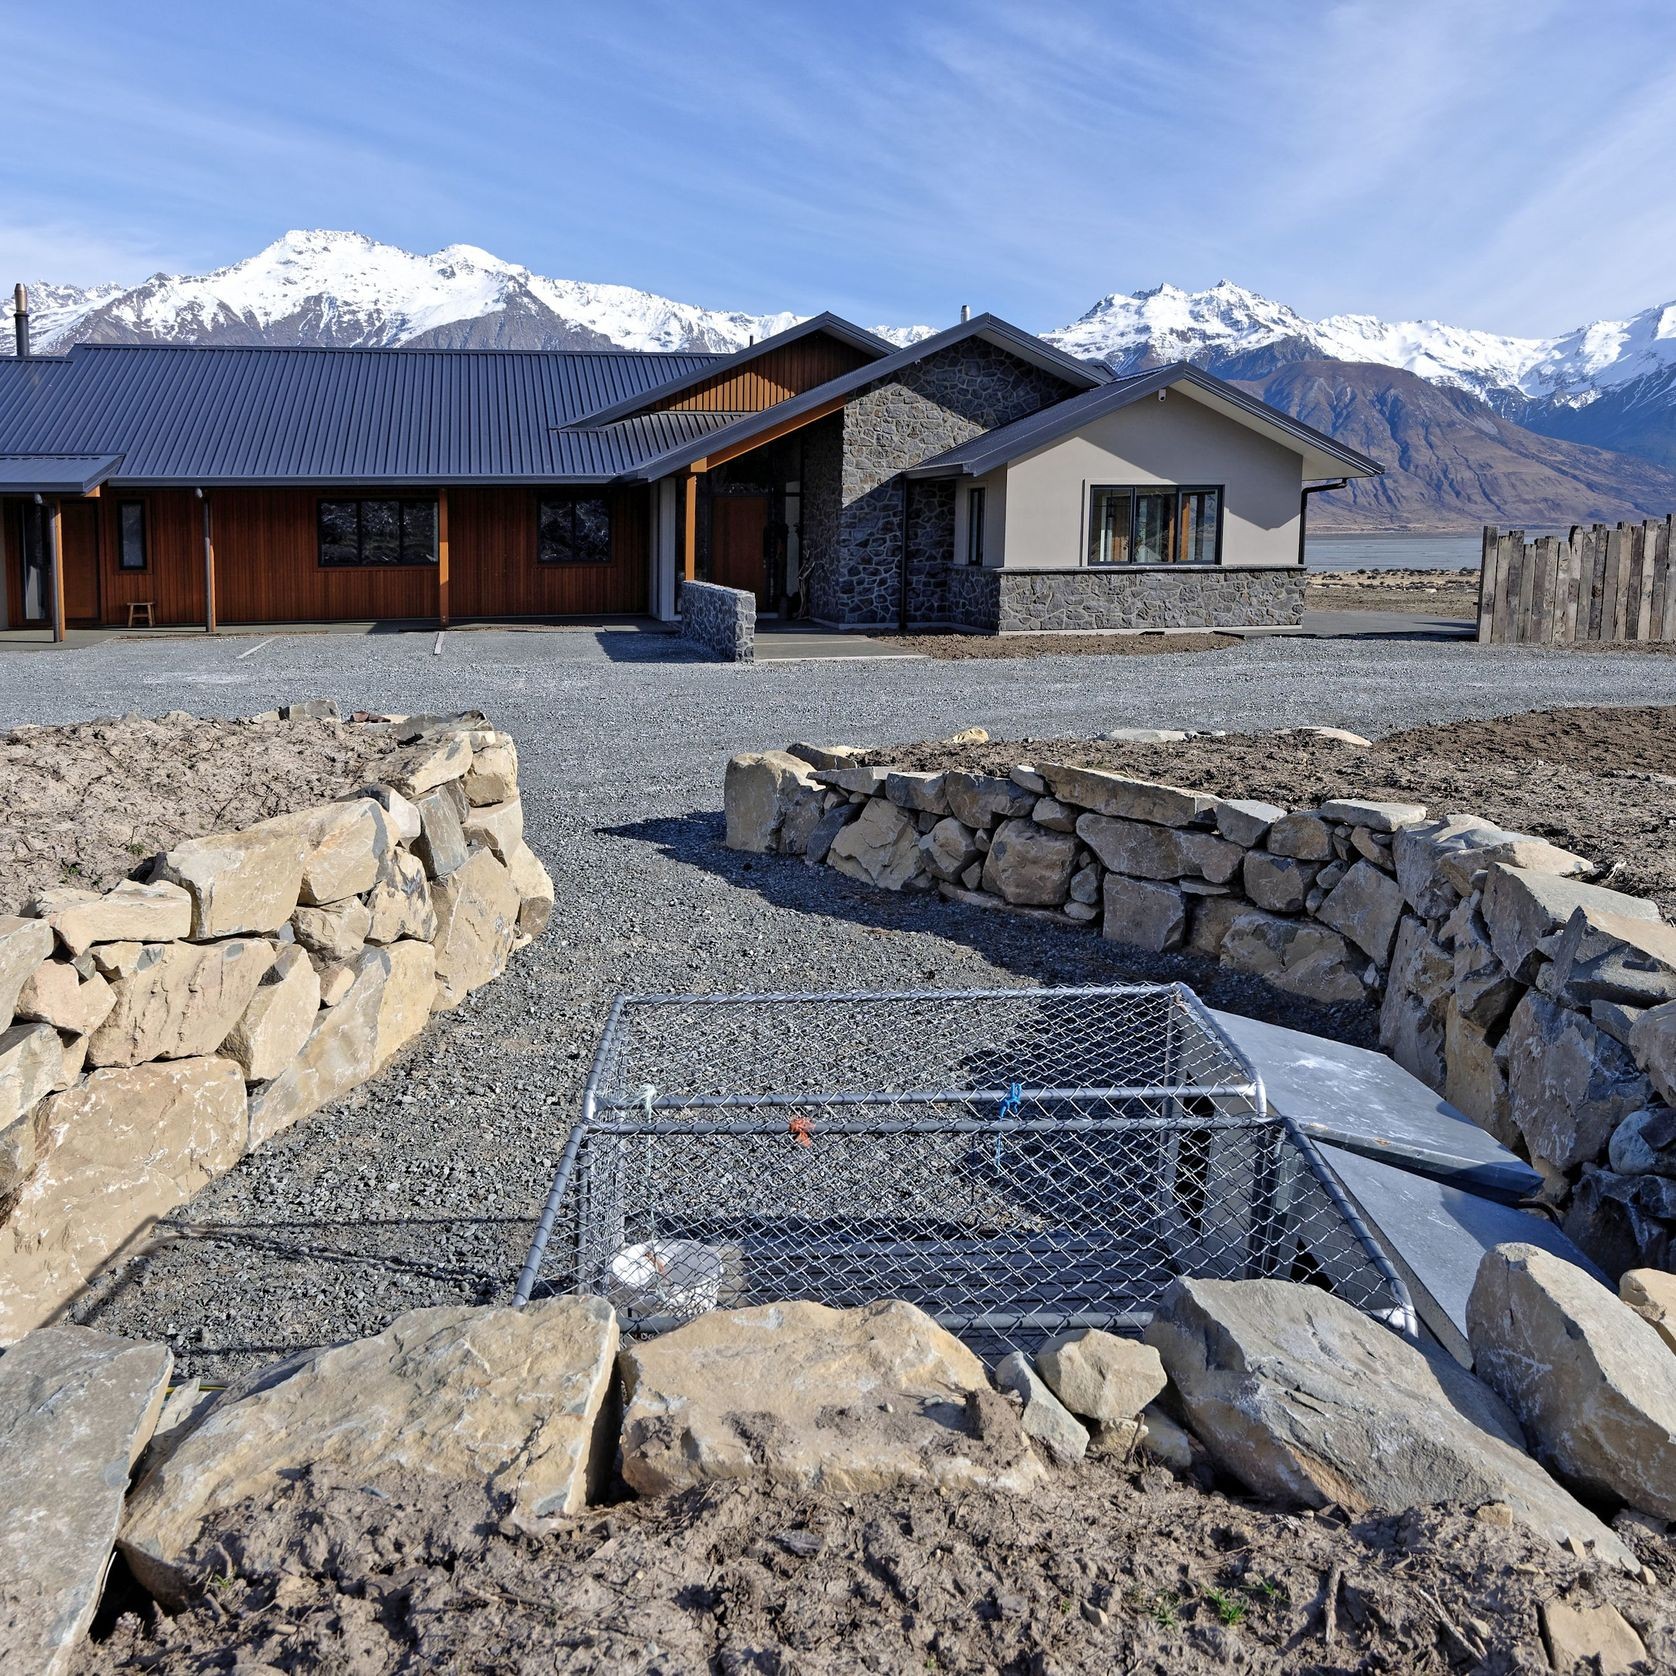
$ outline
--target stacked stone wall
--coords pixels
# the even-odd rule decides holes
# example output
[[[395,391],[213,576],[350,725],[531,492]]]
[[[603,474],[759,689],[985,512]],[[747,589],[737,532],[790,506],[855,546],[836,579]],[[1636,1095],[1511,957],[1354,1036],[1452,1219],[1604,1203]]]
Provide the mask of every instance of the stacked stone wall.
[[[1137,781],[1107,772],[1049,763],[1018,764],[1006,776],[854,766],[852,749],[802,747],[733,760],[726,778],[727,842],[734,848],[797,855],[883,889],[934,891],[955,902],[1014,911],[1150,951],[1188,950],[1316,1003],[1377,1006],[1383,1046],[1405,1068],[1538,1168],[1572,1239],[1614,1275],[1640,1263],[1669,1268],[1676,1257],[1676,932],[1649,902],[1587,882],[1584,858],[1474,816],[1348,797],[1300,810]]]
[[[688,580],[680,585],[678,600],[681,636],[724,662],[753,662],[757,601],[751,592]]]
[[[501,973],[510,955],[546,927],[554,887],[524,839],[515,743],[476,717],[368,720],[400,748],[381,782],[344,799],[176,845],[112,890],[49,889],[22,915],[0,915],[0,1345],[53,1317],[114,1252],[261,1143],[375,1075],[420,1033],[432,1011],[449,1008]]]

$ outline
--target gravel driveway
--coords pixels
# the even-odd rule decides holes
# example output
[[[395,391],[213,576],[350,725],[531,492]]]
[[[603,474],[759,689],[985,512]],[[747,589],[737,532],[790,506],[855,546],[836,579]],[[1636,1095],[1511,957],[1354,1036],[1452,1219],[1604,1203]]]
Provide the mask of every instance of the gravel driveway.
[[[170,1340],[186,1369],[212,1379],[294,1348],[374,1331],[406,1307],[506,1296],[526,1246],[610,998],[619,991],[948,986],[1190,974],[1213,1001],[1260,1013],[1276,1001],[1170,956],[1140,963],[1099,942],[986,910],[884,896],[789,859],[739,857],[720,848],[720,780],[727,755],[802,738],[870,744],[939,736],[976,723],[1001,736],[1091,733],[1120,724],[1245,729],[1327,723],[1374,735],[1410,725],[1571,703],[1676,703],[1676,659],[1403,641],[1256,640],[1215,654],[958,662],[815,662],[746,667],[700,664],[654,634],[478,631],[449,633],[436,656],[430,633],[111,642],[82,652],[0,654],[0,720],[54,722],[125,712],[245,714],[309,696],[406,711],[481,707],[519,740],[528,837],[558,884],[555,924],[499,981],[435,1023],[411,1055],[377,1082],[270,1143],[180,1211],[147,1247],[112,1265],[76,1316],[136,1337]],[[1365,1041],[1368,1019],[1314,1017],[1322,1027]]]

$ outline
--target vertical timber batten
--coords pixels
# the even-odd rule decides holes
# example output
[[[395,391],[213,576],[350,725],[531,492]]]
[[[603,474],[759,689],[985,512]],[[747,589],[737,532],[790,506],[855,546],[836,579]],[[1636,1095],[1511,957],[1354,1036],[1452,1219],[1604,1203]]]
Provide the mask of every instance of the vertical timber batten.
[[[216,579],[212,519],[212,502],[208,492],[200,489],[199,496],[202,502],[202,521],[205,629],[210,634],[218,633],[216,599]]]
[[[697,489],[698,481],[696,472],[689,470],[683,475],[682,542],[682,576],[684,580],[696,580]]]
[[[52,639],[56,644],[66,640],[66,627],[61,502],[56,496],[48,504],[47,516],[51,595]]]
[[[450,556],[448,510],[448,489],[444,486],[438,488],[437,529],[438,550],[437,555],[437,612],[439,627],[447,628],[450,620]]]

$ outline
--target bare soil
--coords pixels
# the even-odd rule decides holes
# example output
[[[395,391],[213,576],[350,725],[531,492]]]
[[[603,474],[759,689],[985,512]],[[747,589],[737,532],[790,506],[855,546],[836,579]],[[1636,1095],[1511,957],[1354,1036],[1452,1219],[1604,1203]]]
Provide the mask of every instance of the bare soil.
[[[1058,633],[995,635],[965,634],[954,631],[937,631],[911,635],[874,635],[869,637],[904,650],[944,660],[1021,658],[1049,655],[1152,655],[1220,650],[1240,644],[1236,637],[1209,632],[1185,633]]]
[[[1094,1462],[1059,1473],[1031,1497],[902,1491],[844,1498],[725,1486],[538,1521],[481,1525],[481,1503],[454,1505],[420,1487],[392,1496],[302,1478],[267,1506],[247,1506],[213,1521],[198,1552],[215,1578],[202,1600],[171,1621],[141,1606],[81,1653],[80,1676],[136,1671],[520,1672],[703,1672],[854,1676],[864,1672],[1285,1672],[1548,1673],[1538,1609],[1552,1599],[1613,1604],[1644,1638],[1653,1669],[1676,1668],[1676,1547],[1634,1525],[1623,1532],[1654,1576],[1637,1581],[1512,1528],[1499,1507],[1351,1520],[1333,1510],[1293,1515],[1194,1487],[1158,1468]]]
[[[1479,573],[1475,570],[1445,571],[1430,569],[1379,570],[1365,569],[1311,573],[1306,592],[1306,608],[1314,610],[1344,609],[1393,611],[1437,617],[1467,619],[1477,616]]]
[[[1098,767],[1231,797],[1260,798],[1291,808],[1312,808],[1331,797],[1353,796],[1425,804],[1433,813],[1470,812],[1572,849],[1595,864],[1597,882],[1652,899],[1676,919],[1676,707],[1606,708],[1585,705],[1406,730],[1362,748],[1303,732],[1197,737],[1173,744],[1139,745],[1084,739],[1027,739],[962,746],[924,742],[873,750],[865,761],[912,769],[964,768],[997,774],[1020,762],[1043,761]]]
[[[378,776],[371,770],[395,748],[388,734],[326,720],[232,721],[193,718],[178,712],[159,719],[104,719],[58,727],[23,727],[0,735],[0,912],[16,912],[44,889],[65,885],[103,890],[146,868],[154,854],[186,839],[244,827],[265,818],[339,797]]]

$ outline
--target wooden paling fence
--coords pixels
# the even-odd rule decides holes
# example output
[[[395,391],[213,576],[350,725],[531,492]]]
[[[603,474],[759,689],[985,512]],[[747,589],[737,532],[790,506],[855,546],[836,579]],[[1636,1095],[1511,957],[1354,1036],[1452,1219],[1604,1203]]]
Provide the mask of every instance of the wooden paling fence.
[[[1662,521],[1572,527],[1568,538],[1546,537],[1526,542],[1523,531],[1484,529],[1477,639],[1482,642],[1556,643],[1676,640],[1676,546],[1672,516]]]

